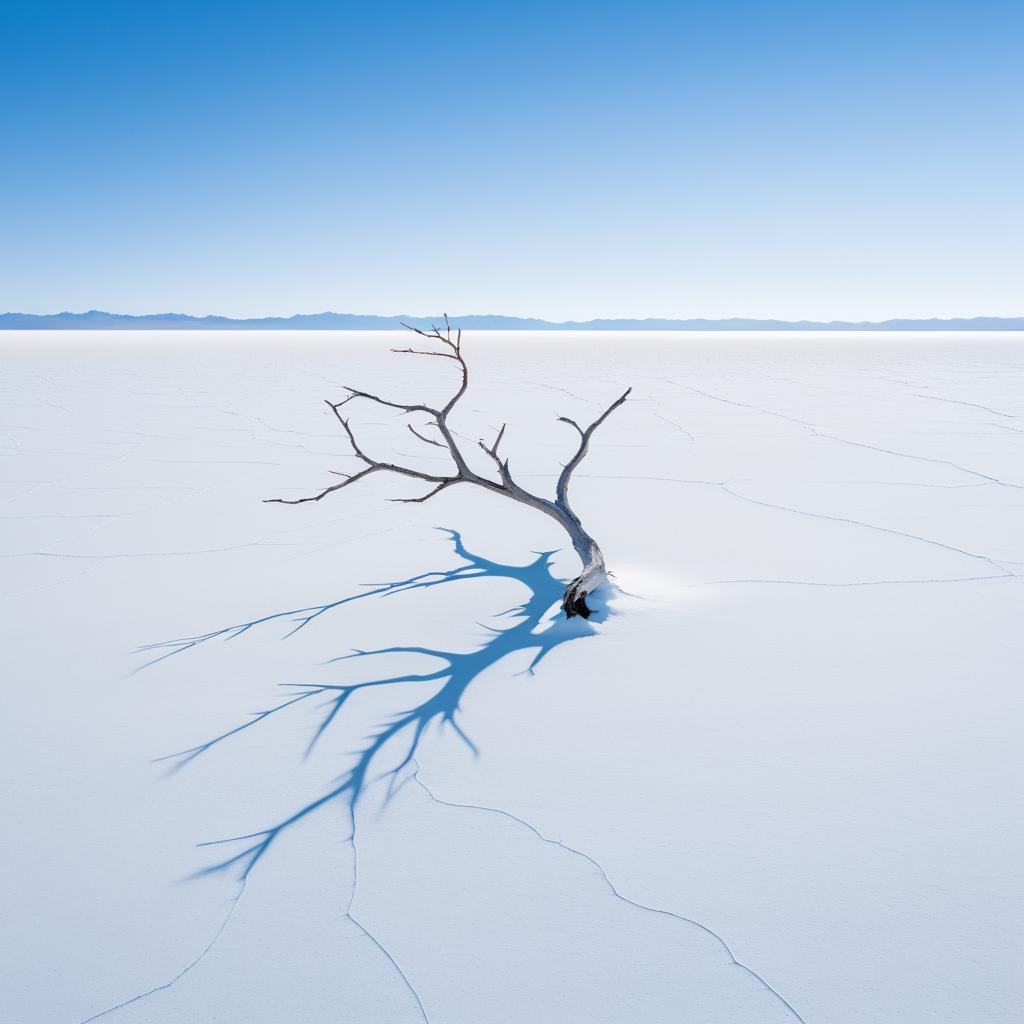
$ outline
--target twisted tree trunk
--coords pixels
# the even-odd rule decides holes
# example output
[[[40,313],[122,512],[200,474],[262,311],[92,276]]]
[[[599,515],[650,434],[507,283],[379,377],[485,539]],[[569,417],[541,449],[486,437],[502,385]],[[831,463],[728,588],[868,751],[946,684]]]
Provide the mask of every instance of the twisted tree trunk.
[[[455,395],[440,409],[420,404],[395,403],[348,387],[349,396],[339,402],[326,401],[346,434],[356,457],[364,467],[353,474],[338,473],[342,480],[314,495],[298,499],[267,499],[273,502],[292,504],[316,501],[375,472],[389,472],[425,481],[435,485],[426,495],[394,501],[424,502],[455,483],[471,483],[539,510],[557,521],[566,532],[582,564],[582,571],[566,586],[561,607],[569,619],[575,616],[589,617],[592,612],[585,599],[608,578],[604,558],[596,541],[585,531],[579,518],[569,505],[568,490],[572,474],[588,452],[591,436],[610,414],[626,401],[631,389],[627,390],[585,429],[568,417],[558,417],[559,421],[570,425],[580,434],[578,448],[558,477],[555,500],[536,495],[520,486],[511,475],[508,459],[499,456],[498,449],[507,427],[503,425],[490,447],[480,440],[478,445],[494,464],[498,479],[480,474],[470,466],[448,425],[447,417],[469,387],[468,369],[461,352],[461,330],[454,337],[446,314],[444,334],[436,326],[430,333],[410,326],[416,334],[442,344],[446,350],[426,351],[409,348],[394,351],[455,360],[461,369],[462,381]],[[443,475],[430,474],[405,466],[372,459],[361,449],[347,420],[338,410],[353,399],[362,399],[406,413],[427,415],[428,423],[420,429],[436,429],[437,439],[427,436],[410,423],[406,427],[421,442],[447,450],[454,464],[454,471]]]
[[[563,595],[562,608],[567,618],[573,618],[576,614],[588,619],[592,611],[586,603],[586,598],[606,580],[607,574],[604,557],[598,545],[577,522],[574,527],[565,526],[572,540],[573,546],[583,565],[582,572],[568,584]]]

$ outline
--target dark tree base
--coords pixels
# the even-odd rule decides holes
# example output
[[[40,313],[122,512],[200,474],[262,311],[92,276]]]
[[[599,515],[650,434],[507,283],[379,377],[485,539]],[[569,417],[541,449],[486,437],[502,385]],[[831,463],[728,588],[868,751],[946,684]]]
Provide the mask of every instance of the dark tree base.
[[[590,617],[592,610],[586,605],[586,592],[574,595],[568,590],[563,598],[562,607],[567,618],[571,618],[578,615],[586,619]]]

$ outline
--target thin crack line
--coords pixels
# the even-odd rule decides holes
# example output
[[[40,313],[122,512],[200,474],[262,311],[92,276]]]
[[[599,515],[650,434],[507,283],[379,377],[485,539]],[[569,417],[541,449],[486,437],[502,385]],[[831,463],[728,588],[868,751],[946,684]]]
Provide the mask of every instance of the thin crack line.
[[[673,426],[682,433],[688,437],[691,441],[695,441],[695,436],[687,429],[675,421],[665,416],[659,412],[655,412],[653,416]]]
[[[721,946],[732,962],[750,975],[781,1002],[801,1024],[807,1023],[798,1012],[773,986],[751,968],[737,960],[728,944],[718,933],[700,922],[671,911],[647,906],[622,895],[616,887],[601,864],[590,855],[563,842],[546,836],[530,823],[505,810],[481,805],[459,803],[438,798],[420,777],[421,765],[413,758],[415,768],[412,777],[434,802],[451,807],[492,813],[506,818],[523,826],[544,843],[556,846],[585,860],[597,869],[602,879],[615,898],[641,911],[669,917],[696,927],[715,939]]]
[[[821,431],[810,422],[747,403],[731,400],[667,378],[655,378],[722,403],[751,410],[796,424],[808,430],[813,436],[856,447],[874,451],[892,456],[948,466],[961,472],[990,482],[1002,486],[1021,489],[1024,485],[1011,483],[981,472],[966,467],[947,459],[941,459],[888,449],[857,441]]]
[[[893,456],[940,465],[948,466],[961,472],[1001,486],[1017,489],[1024,489],[1024,485],[1008,482],[998,478],[961,465],[950,460],[935,458],[883,448],[878,446],[852,440],[831,434],[823,433],[811,428],[816,436],[844,444]]]
[[[175,557],[220,553],[254,547],[290,547],[313,546],[317,541],[290,542],[254,541],[236,545],[207,549],[179,551],[111,553],[88,554],[82,553],[66,553],[41,550],[32,552],[16,552],[0,554],[0,558],[19,558],[46,557],[93,560],[135,558]]]
[[[968,402],[937,396],[915,394],[915,397],[924,400],[929,400],[958,405],[985,411],[992,414],[1006,418],[1020,418],[1014,414],[1010,414],[981,404]]]
[[[738,585],[759,584],[839,588],[919,584],[940,584],[1013,579],[1021,578],[1015,574],[1003,572],[999,574],[963,577],[877,580],[839,582],[774,579],[751,579],[711,580],[683,585],[688,588],[734,584]]]
[[[211,951],[230,922],[245,890],[246,880],[242,878],[240,884],[239,891],[232,900],[228,913],[210,941],[197,957],[166,983],[154,987],[144,992],[86,1018],[80,1024],[87,1024],[98,1019],[157,993],[169,989],[201,962],[206,955]]]
[[[356,896],[358,881],[358,852],[356,842],[356,829],[355,808],[351,807],[350,811],[351,833],[349,842],[351,846],[353,855],[353,879],[349,902],[344,916],[362,932],[379,950],[389,961],[416,1002],[420,1015],[424,1024],[429,1024],[429,1019],[420,996],[411,982],[394,957],[372,932],[363,925],[352,913],[352,909]]]
[[[727,484],[721,484],[721,490],[737,499],[764,507],[813,518],[857,526],[934,546],[974,559],[983,561],[1002,572],[1004,576],[1016,576],[992,558],[932,539],[882,526],[848,518],[810,511],[773,503],[750,497],[730,489]]]
[[[80,1024],[87,1024],[158,993],[169,989],[194,968],[210,953],[231,921],[240,900],[245,891],[247,879],[242,876],[238,893],[234,896],[227,914],[210,941],[197,957],[166,983],[157,986],[86,1018]],[[415,1000],[424,1024],[429,1024],[429,1019],[419,995],[393,956],[373,934],[352,913],[358,879],[358,855],[355,839],[356,829],[353,811],[350,843],[353,853],[353,883],[348,905],[344,915],[362,934],[366,936],[389,961]]]
[[[666,377],[656,377],[652,379],[668,382],[676,387],[686,390],[721,403],[747,409],[805,427],[813,432],[815,429],[810,422],[803,420],[748,403],[728,399]]]

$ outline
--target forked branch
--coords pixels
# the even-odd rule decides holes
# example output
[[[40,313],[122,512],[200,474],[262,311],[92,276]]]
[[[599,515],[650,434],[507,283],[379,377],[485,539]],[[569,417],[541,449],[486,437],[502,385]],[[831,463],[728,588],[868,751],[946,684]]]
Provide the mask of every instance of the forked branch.
[[[563,468],[557,483],[556,492],[559,501],[567,504],[568,496],[568,487],[572,474],[588,453],[590,440],[594,432],[608,417],[611,413],[625,402],[631,392],[631,386],[595,420],[584,430],[576,422],[566,417],[559,417],[559,421],[570,423],[580,434],[580,444],[575,454]]]

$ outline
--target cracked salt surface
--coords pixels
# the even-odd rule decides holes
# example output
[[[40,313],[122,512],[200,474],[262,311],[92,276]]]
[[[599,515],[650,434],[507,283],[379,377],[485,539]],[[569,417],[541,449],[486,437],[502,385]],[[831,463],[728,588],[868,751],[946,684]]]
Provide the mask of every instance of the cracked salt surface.
[[[321,410],[340,379],[397,395],[444,392],[444,381],[389,355],[389,335],[249,337],[241,364],[239,339],[204,336],[54,338],[7,334],[2,402],[18,425],[0,483],[5,632],[4,813],[0,1018],[6,1023],[232,1021],[488,1022],[829,1022],[1014,1020],[1024,997],[1015,951],[1019,930],[1022,534],[1014,496],[1024,482],[1015,420],[1024,419],[1024,347],[1017,336],[647,336],[622,343],[602,336],[471,336],[475,389],[457,430],[472,442],[506,419],[512,464],[540,487],[556,474],[563,444],[553,417],[587,410],[624,382],[637,388],[574,482],[576,500],[616,573],[606,610],[582,628],[555,619],[556,576],[573,572],[562,538],[540,517],[482,494],[447,492],[425,506],[391,504],[402,483],[381,480],[301,510],[261,504],[264,497],[307,493],[346,462]],[[366,418],[374,450],[415,452],[403,421]],[[255,840],[196,846],[274,828],[285,822],[256,864],[236,856]],[[372,747],[353,812],[345,782]],[[199,642],[131,654],[141,644],[213,633]]]

